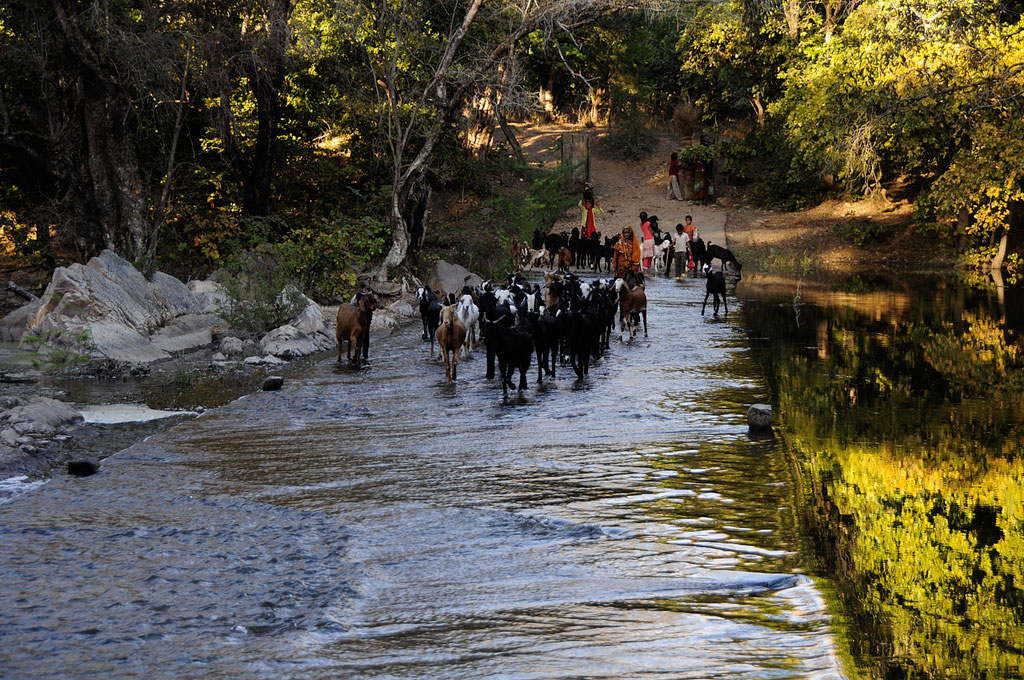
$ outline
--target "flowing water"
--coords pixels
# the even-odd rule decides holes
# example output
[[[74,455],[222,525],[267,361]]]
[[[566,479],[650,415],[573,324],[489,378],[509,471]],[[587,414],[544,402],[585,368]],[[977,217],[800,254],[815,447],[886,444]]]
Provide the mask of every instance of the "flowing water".
[[[252,394],[164,430],[106,460],[99,475],[81,480],[61,476],[0,506],[0,677],[302,678],[842,678],[823,596],[805,570],[793,471],[775,440],[747,436],[746,406],[769,399],[733,298],[728,318],[700,317],[703,281],[650,281],[650,338],[614,345],[582,383],[564,366],[556,380],[537,388],[535,366],[527,392],[504,400],[497,383],[485,380],[483,351],[460,365],[458,384],[450,386],[414,327],[373,344],[369,369],[352,370],[324,357],[287,381],[283,391]]]

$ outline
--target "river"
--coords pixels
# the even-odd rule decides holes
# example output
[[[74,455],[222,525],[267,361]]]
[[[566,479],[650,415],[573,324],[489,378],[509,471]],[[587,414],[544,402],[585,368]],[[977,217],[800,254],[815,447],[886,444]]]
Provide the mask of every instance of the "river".
[[[353,370],[325,356],[289,378],[282,391],[252,394],[175,425],[106,459],[99,475],[78,479],[61,475],[0,505],[0,676],[7,678],[123,677],[174,678],[842,678],[844,674],[821,587],[810,577],[798,503],[803,494],[790,458],[776,440],[747,436],[746,406],[770,400],[761,368],[740,320],[744,303],[731,297],[729,317],[700,316],[704,281],[650,280],[650,338],[613,346],[582,383],[563,366],[556,380],[517,396],[503,399],[498,384],[485,380],[482,349],[460,366],[458,385],[450,386],[414,326],[373,344],[369,369]]]
[[[781,450],[797,472],[798,507],[815,553],[839,596],[835,610],[843,612],[850,656],[862,677],[1012,680],[1024,677],[1024,445],[1024,291],[1019,287],[999,291],[968,286],[950,279],[906,276],[895,282],[856,278],[828,285],[776,285],[767,277],[749,276],[741,284],[744,326],[778,407]]]

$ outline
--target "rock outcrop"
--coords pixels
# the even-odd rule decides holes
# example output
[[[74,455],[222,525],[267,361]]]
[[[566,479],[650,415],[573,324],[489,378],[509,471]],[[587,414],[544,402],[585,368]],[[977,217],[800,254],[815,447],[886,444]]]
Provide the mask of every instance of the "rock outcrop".
[[[328,323],[322,307],[309,298],[305,298],[306,304],[303,310],[288,323],[269,332],[261,338],[259,345],[263,353],[284,359],[293,359],[329,349],[335,346],[334,330]]]
[[[459,294],[465,285],[476,286],[483,282],[482,278],[460,265],[450,263],[438,259],[430,276],[427,280],[427,284],[433,291],[440,291],[444,294],[451,293]]]
[[[62,402],[43,397],[28,399],[8,397],[0,400],[0,480],[16,474],[29,475],[44,475],[57,462],[62,454],[60,445],[55,443],[55,439],[62,437],[66,438],[65,433],[83,423],[83,416],[75,409]]]
[[[217,292],[209,287],[203,290],[202,297],[193,293],[188,286],[172,276],[158,272],[148,280],[128,262],[107,249],[84,265],[76,264],[56,269],[48,287],[39,301],[31,303],[7,316],[0,325],[6,335],[26,348],[44,352],[57,349],[128,363],[146,363],[171,358],[171,354],[211,344],[213,330],[225,323],[217,313]]]

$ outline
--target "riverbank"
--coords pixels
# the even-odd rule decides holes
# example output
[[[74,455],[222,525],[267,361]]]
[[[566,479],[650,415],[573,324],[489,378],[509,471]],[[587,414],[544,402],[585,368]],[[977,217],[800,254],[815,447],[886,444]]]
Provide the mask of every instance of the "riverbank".
[[[894,201],[879,197],[855,202],[830,200],[806,210],[794,212],[767,211],[740,205],[729,210],[726,225],[728,244],[744,265],[744,271],[829,282],[858,276],[897,278],[902,275],[953,273],[957,254],[942,244],[924,237],[914,229],[913,206],[908,200]]]

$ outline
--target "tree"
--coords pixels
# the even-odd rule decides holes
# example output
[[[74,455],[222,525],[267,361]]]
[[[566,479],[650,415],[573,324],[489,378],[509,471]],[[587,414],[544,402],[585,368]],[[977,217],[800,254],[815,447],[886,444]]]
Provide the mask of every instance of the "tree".
[[[69,0],[15,1],[3,13],[3,89],[0,149],[49,202],[49,209],[36,217],[45,230],[50,222],[58,225],[58,237],[87,256],[109,247],[135,260],[151,252],[153,229],[148,213],[147,167],[139,155],[138,140],[148,132],[146,120],[162,102],[177,98],[166,69],[178,67],[175,39],[155,10],[131,11],[121,3],[98,0],[83,7]]]
[[[242,215],[265,216],[271,212],[271,189],[276,170],[278,137],[291,34],[289,22],[295,3],[291,0],[257,0],[249,2],[234,0],[189,4],[190,23],[201,36],[200,51],[204,66],[204,83],[214,101],[214,125],[225,159],[238,175],[242,190]]]
[[[342,24],[350,27],[362,46],[380,116],[379,128],[390,162],[392,174],[391,202],[389,219],[393,242],[376,275],[386,279],[391,269],[405,262],[414,238],[410,231],[407,206],[417,204],[418,193],[428,191],[426,182],[437,145],[454,127],[465,103],[474,92],[508,90],[518,83],[509,75],[517,73],[514,48],[522,38],[536,30],[567,30],[591,20],[601,8],[601,3],[581,0],[507,1],[483,4],[482,0],[446,3],[382,1],[342,4],[341,11],[351,18]]]

